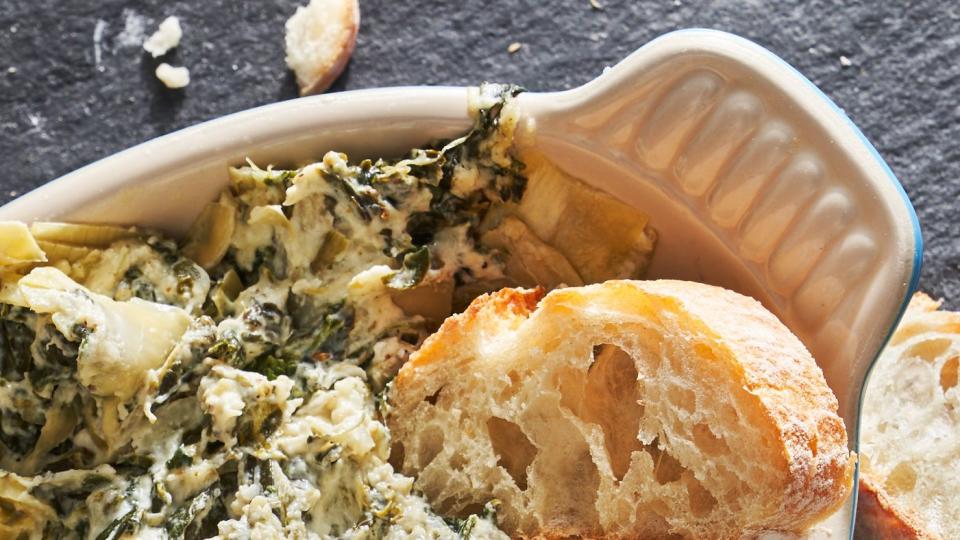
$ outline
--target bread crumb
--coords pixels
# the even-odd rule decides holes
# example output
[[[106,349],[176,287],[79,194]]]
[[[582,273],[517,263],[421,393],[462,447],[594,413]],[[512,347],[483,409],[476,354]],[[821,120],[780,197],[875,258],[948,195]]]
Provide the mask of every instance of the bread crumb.
[[[513,42],[508,46],[507,51],[509,54],[513,54],[517,52],[521,49],[523,45],[519,42]]]
[[[142,16],[138,15],[135,10],[125,8],[122,12],[122,16],[124,20],[124,25],[123,30],[114,38],[114,44],[119,47],[129,48],[130,47],[140,47],[143,43],[145,39],[145,35],[146,19]]]
[[[18,69],[14,66],[10,66],[7,70],[8,73],[13,74],[17,73]]]
[[[851,61],[848,57],[841,55],[839,58],[840,65],[844,67],[848,67],[852,65]]]
[[[94,62],[95,68],[99,71],[103,71],[103,68],[101,64],[102,56],[102,49],[101,47],[103,34],[107,26],[106,20],[98,19],[95,25],[93,36],[94,54]]]
[[[190,81],[189,70],[185,67],[175,67],[166,63],[162,63],[156,68],[155,75],[167,88],[174,89],[182,88],[188,85]]]
[[[603,5],[597,0],[589,0],[589,3],[592,9],[597,10],[599,11],[604,9]]]
[[[359,0],[310,0],[307,6],[300,6],[285,24],[285,40],[286,62],[289,68],[294,71],[301,95],[319,93],[327,89],[342,73],[354,49],[360,19]]]
[[[169,50],[178,46],[182,35],[182,29],[178,18],[174,16],[170,16],[160,23],[158,30],[147,39],[143,44],[143,48],[155,58],[166,54]]]

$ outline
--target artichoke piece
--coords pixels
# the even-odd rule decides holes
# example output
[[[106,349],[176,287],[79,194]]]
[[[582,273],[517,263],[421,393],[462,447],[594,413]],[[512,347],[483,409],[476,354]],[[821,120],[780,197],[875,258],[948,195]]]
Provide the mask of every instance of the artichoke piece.
[[[228,171],[231,181],[231,191],[245,203],[252,206],[271,205],[281,204],[286,197],[286,189],[293,177],[298,173],[294,170],[275,170],[270,167],[266,169],[261,169],[248,159],[248,166],[236,167],[230,167]]]
[[[39,462],[50,451],[72,435],[79,421],[79,417],[72,403],[58,403],[53,409],[47,411],[45,422],[41,430],[40,435],[34,447],[26,461],[28,470],[37,470]]]
[[[36,538],[37,531],[43,531],[46,522],[57,519],[55,511],[30,493],[33,483],[31,479],[21,477],[11,472],[0,471],[0,538]]]
[[[323,243],[311,264],[311,270],[317,272],[330,265],[336,260],[337,256],[345,250],[349,244],[349,240],[341,233],[335,230],[331,230],[326,233]]]
[[[242,283],[238,275],[234,269],[230,268],[213,290],[210,295],[210,300],[216,310],[216,315],[222,317],[233,313],[233,303],[243,289]]]
[[[54,267],[38,267],[19,280],[17,286],[28,307],[36,313],[51,313],[54,326],[70,341],[82,341],[77,359],[77,378],[95,395],[105,397],[114,396],[126,401],[135,394],[143,384],[149,370],[160,366],[188,328],[191,319],[187,312],[177,307],[153,303],[136,298],[123,302],[89,291]]]
[[[94,250],[93,248],[71,245],[57,242],[39,241],[37,243],[47,256],[48,261],[52,263],[56,263],[60,261],[66,261],[72,263],[84,258]]]
[[[452,306],[454,286],[450,279],[443,280],[425,281],[414,287],[405,289],[391,289],[390,295],[393,302],[409,316],[422,316],[425,320],[440,323],[452,313]]]
[[[34,222],[29,228],[35,239],[44,242],[91,248],[107,248],[114,242],[118,240],[138,237],[139,233],[135,227],[124,227],[108,225],[73,224],[52,222]]]
[[[183,247],[183,253],[206,270],[211,269],[221,260],[228,250],[235,228],[236,213],[233,201],[226,197],[221,197],[221,199],[206,206],[188,231],[186,242]]]
[[[44,252],[26,226],[21,222],[8,221],[10,222],[0,222],[0,266],[16,266],[46,261],[47,259]]]
[[[527,165],[528,183],[526,191],[519,205],[509,206],[501,211],[519,217],[537,237],[563,254],[586,284],[609,280],[641,277],[650,262],[656,242],[656,233],[645,214],[605,193],[586,184],[562,171],[538,153],[523,157]]]
[[[507,216],[498,226],[482,235],[481,242],[485,246],[501,250],[507,254],[505,273],[523,287],[532,287],[538,285],[553,289],[561,285],[574,286],[583,285],[583,281],[577,271],[562,254],[542,241],[520,220],[512,216]]]
[[[262,224],[280,227],[290,227],[290,221],[284,213],[281,205],[264,205],[254,207],[251,209],[248,221],[249,224]]]

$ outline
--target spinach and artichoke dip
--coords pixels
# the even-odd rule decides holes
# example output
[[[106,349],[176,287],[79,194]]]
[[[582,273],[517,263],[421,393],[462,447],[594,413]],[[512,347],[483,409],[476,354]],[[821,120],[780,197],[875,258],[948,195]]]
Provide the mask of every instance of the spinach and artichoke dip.
[[[398,538],[498,538],[495,500],[467,516],[438,516],[415,490],[413,479],[396,473],[389,461],[390,437],[382,421],[383,397],[395,372],[438,323],[480,293],[513,284],[554,286],[638,275],[649,261],[655,237],[642,214],[560,173],[535,154],[522,161],[513,143],[518,119],[514,88],[486,84],[472,94],[475,124],[467,136],[413,152],[406,159],[351,162],[342,153],[328,152],[322,161],[291,171],[249,165],[230,169],[230,187],[202,213],[181,244],[145,229],[52,223],[0,223],[0,539],[222,538],[227,539]]]

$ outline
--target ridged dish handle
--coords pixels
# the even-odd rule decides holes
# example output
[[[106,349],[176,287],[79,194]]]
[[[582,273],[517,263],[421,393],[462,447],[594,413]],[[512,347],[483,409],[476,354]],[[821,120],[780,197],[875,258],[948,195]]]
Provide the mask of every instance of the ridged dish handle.
[[[709,282],[711,266],[718,273],[738,264],[749,278],[736,282],[766,303],[812,351],[840,403],[840,410],[855,445],[860,395],[866,373],[886,341],[917,283],[921,242],[915,213],[896,178],[855,126],[812,83],[767,50],[741,38],[709,29],[674,32],[651,42],[589,84],[566,92],[525,95],[524,107],[535,124],[538,143],[588,181],[610,186],[609,178],[597,178],[602,163],[680,205],[692,218],[682,226],[668,215],[661,218],[660,256],[679,262],[685,258],[669,251],[690,234],[689,228],[699,228],[722,245],[727,254],[715,261],[690,260],[702,267]],[[680,268],[653,268],[654,277],[671,276]],[[658,227],[657,210],[637,204],[652,214],[652,226]],[[582,151],[579,166],[569,156]],[[698,259],[714,257],[704,252]]]

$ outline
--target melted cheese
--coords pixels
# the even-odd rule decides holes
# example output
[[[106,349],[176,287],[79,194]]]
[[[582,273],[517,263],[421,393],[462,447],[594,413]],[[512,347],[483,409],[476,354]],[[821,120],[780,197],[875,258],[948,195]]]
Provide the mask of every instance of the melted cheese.
[[[39,224],[35,233],[56,252],[55,265],[27,269],[44,259],[38,243],[17,224],[0,249],[0,468],[0,509],[0,537],[81,537],[156,538],[196,537],[199,529],[224,539],[460,538],[462,530],[448,524],[414,489],[414,480],[397,473],[389,463],[389,432],[380,417],[384,388],[411,352],[448,313],[458,286],[479,287],[506,279],[501,256],[477,245],[483,209],[503,202],[499,193],[523,191],[508,141],[516,127],[516,110],[507,107],[497,127],[484,126],[437,149],[412,151],[409,159],[351,164],[344,154],[329,151],[320,162],[290,172],[248,166],[230,169],[231,186],[195,226],[180,250],[173,242],[132,228]],[[489,518],[467,517],[471,539],[506,538]],[[479,101],[490,107],[503,98],[484,92]],[[452,177],[444,179],[446,159],[457,163]]]

